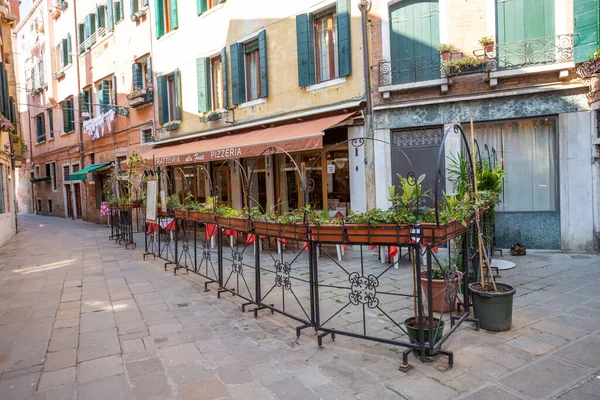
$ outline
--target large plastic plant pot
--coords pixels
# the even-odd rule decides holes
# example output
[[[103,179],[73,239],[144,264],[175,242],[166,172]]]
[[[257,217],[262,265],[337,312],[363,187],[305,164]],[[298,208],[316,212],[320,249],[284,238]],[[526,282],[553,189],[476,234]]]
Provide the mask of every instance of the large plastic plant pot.
[[[475,316],[479,321],[480,328],[492,331],[505,331],[511,328],[512,321],[513,299],[516,289],[509,285],[500,283],[496,284],[497,288],[503,288],[506,290],[499,292],[490,292],[480,291],[473,288],[478,283],[471,283],[470,288],[472,294],[473,304]]]
[[[415,320],[415,317],[410,317],[404,321],[407,331],[410,343],[419,343],[419,331],[418,327],[413,327],[408,324]],[[439,329],[436,328],[432,328],[434,335],[436,330],[437,329],[437,334],[435,338],[434,343],[440,340],[443,336],[444,322],[437,318],[432,319],[440,324]],[[425,343],[429,343],[429,329],[425,328],[424,331],[424,339]],[[428,321],[428,317],[424,317],[424,322]]]

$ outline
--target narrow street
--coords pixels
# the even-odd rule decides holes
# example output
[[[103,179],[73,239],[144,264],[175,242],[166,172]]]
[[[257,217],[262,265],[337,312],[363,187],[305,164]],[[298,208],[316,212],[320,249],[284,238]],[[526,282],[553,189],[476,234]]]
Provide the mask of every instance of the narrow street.
[[[109,229],[105,226],[60,218],[20,215],[20,233],[0,250],[0,399],[282,399],[480,399],[600,399],[600,256],[587,254],[535,253],[519,258],[504,255],[518,266],[500,279],[517,287],[512,330],[503,333],[477,332],[468,324],[463,324],[447,345],[455,354],[455,367],[449,370],[444,356],[424,364],[411,356],[412,369],[407,374],[398,370],[402,354],[389,346],[341,337],[319,349],[314,334],[307,330],[296,340],[294,325],[282,317],[265,312],[255,319],[252,313],[241,313],[241,302],[227,294],[218,299],[215,288],[205,293],[204,283],[198,276],[165,272],[161,262],[143,261],[143,243],[131,251],[108,240]]]

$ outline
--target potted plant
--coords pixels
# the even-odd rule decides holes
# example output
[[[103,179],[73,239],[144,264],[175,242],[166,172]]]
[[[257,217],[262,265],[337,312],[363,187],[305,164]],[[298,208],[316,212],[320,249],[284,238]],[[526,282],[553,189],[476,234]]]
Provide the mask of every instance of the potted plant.
[[[460,59],[447,61],[448,62],[442,62],[441,71],[447,76],[458,75],[462,73],[475,71],[482,66],[482,61],[476,58],[468,57],[461,57]]]
[[[175,211],[176,210],[182,209],[182,205],[178,194],[172,194],[172,195],[166,197],[166,204],[167,214],[170,216],[176,216]]]
[[[443,61],[449,61],[451,60],[452,52],[453,48],[454,50],[454,46],[451,44],[441,44],[437,47],[441,54],[442,60]]]
[[[307,206],[306,212],[307,214],[307,221],[309,225],[309,234],[312,239],[317,241],[326,242],[337,244],[344,242],[345,231],[342,218],[329,218],[329,214],[325,211],[318,213]]]
[[[281,215],[277,219],[277,223],[279,224],[281,237],[294,240],[306,240],[308,232],[307,219],[305,219],[305,209],[295,209],[289,213]]]
[[[443,313],[455,311],[456,301],[458,291],[455,291],[453,297],[447,300],[447,293],[448,291],[452,292],[450,285],[458,288],[459,282],[458,276],[454,278],[449,283],[446,279],[450,271],[449,267],[441,263],[436,268],[432,268],[432,277],[431,281],[432,291],[431,299],[433,312]],[[427,270],[422,270],[420,279],[423,293],[426,298],[429,299],[428,283]]]
[[[216,222],[220,227],[237,231],[246,232],[250,231],[251,227],[248,219],[241,210],[237,210],[227,206],[223,206],[216,209]]]
[[[484,47],[485,53],[488,54],[494,51],[494,47],[495,41],[494,37],[489,36],[485,36],[479,39],[479,44]]]
[[[379,244],[396,244],[408,241],[409,237],[409,230],[408,226],[402,226],[395,222],[393,210],[383,210],[375,208],[363,213],[359,212],[351,211],[346,218],[346,232],[349,242],[359,244],[359,243],[368,244],[374,243]]]

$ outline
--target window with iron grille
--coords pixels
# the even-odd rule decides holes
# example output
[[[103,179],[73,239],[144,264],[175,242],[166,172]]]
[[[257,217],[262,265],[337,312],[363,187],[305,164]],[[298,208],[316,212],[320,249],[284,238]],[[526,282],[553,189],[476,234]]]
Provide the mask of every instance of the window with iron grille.
[[[152,133],[152,129],[150,128],[146,129],[141,130],[141,144],[145,144],[154,142],[154,138]]]

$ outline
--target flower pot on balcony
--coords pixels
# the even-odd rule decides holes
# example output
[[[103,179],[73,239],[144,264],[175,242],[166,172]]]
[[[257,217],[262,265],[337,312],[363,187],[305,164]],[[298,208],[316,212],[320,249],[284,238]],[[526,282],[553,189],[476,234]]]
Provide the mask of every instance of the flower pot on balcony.
[[[484,47],[486,54],[488,54],[494,52],[495,45],[493,44],[487,44],[489,45],[485,45]]]
[[[441,53],[442,61],[450,61],[452,56],[452,53],[449,51],[444,51],[442,52]]]

